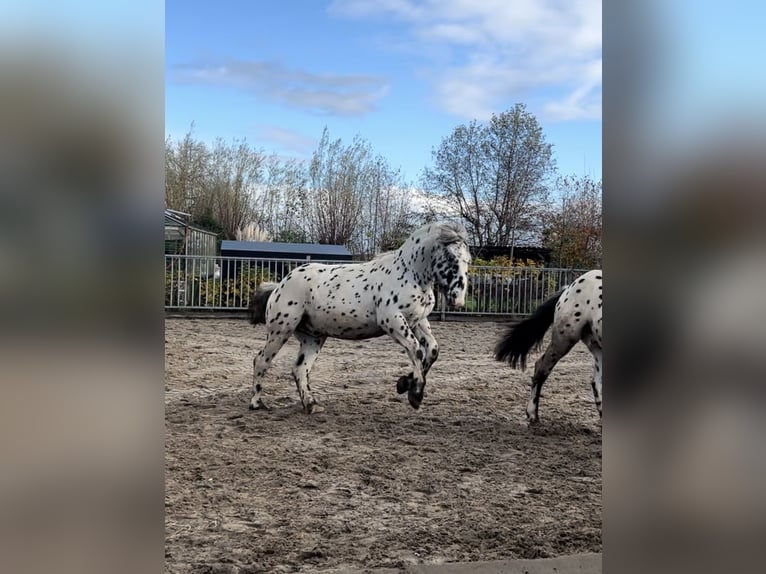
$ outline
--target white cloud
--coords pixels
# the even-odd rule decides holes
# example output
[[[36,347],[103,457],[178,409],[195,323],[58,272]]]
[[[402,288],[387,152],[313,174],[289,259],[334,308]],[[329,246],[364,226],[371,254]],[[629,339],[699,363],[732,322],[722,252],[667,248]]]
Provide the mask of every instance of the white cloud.
[[[581,85],[562,100],[549,102],[545,106],[546,113],[553,119],[600,119],[601,115],[601,59],[593,63],[585,72]]]
[[[330,7],[330,14],[352,18],[389,18],[405,24],[412,52],[422,57],[433,52],[423,48],[436,46],[448,49],[450,56],[448,63],[430,62],[435,69],[429,74],[437,104],[450,113],[468,119],[486,119],[494,112],[503,111],[521,100],[549,120],[598,119],[601,114],[601,0],[416,0],[334,0]]]
[[[387,92],[387,84],[381,77],[359,74],[342,75],[314,73],[298,69],[290,69],[277,62],[267,61],[246,61],[229,59],[223,62],[179,66],[173,72],[174,79],[177,83],[238,88],[252,93],[262,98],[288,106],[326,114],[349,116],[363,115],[376,109],[377,103]]]

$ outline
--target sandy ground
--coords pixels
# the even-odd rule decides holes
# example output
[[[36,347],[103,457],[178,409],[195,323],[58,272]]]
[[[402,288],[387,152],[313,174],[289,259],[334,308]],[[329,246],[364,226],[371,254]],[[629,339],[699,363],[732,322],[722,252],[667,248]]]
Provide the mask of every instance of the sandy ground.
[[[387,337],[355,342],[328,340],[311,374],[312,390],[327,411],[310,416],[302,413],[290,371],[298,346],[293,339],[284,347],[264,379],[264,399],[274,410],[248,412],[253,354],[264,344],[264,326],[253,327],[244,319],[166,319],[166,573],[225,573],[327,571],[347,567],[400,567],[407,564],[547,557],[601,550],[601,427],[590,389],[591,357],[581,344],[559,363],[542,391],[539,427],[529,428],[523,419],[531,372],[520,373],[492,360],[492,348],[504,325],[490,322],[433,322],[441,356],[430,372],[422,407],[417,412],[395,390],[396,378],[410,370],[404,352]]]

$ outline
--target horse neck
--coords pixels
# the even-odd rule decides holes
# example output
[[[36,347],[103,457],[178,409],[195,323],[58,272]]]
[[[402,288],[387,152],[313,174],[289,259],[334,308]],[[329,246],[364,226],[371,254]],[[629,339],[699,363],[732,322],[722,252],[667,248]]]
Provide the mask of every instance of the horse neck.
[[[434,275],[432,257],[433,240],[427,240],[421,236],[418,243],[418,236],[411,236],[401,247],[398,251],[397,257],[403,264],[414,281],[424,289],[433,286],[434,280]]]

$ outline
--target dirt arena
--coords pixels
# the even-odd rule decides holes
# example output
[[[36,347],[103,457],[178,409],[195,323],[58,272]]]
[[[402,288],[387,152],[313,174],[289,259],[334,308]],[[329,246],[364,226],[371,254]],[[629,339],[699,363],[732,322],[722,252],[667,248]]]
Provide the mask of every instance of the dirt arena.
[[[397,376],[410,371],[403,351],[387,337],[363,341],[328,340],[311,374],[312,391],[327,411],[309,416],[302,413],[290,370],[298,349],[293,339],[281,351],[264,381],[264,399],[273,410],[248,412],[253,354],[264,344],[264,326],[253,327],[244,319],[166,319],[166,573],[318,572],[351,567],[399,567],[409,564],[547,557],[601,550],[601,427],[590,389],[591,356],[580,344],[555,368],[542,392],[539,427],[528,428],[523,418],[531,372],[520,373],[492,360],[492,348],[504,325],[491,322],[434,322],[433,329],[441,356],[430,372],[423,405],[415,412],[395,389]]]

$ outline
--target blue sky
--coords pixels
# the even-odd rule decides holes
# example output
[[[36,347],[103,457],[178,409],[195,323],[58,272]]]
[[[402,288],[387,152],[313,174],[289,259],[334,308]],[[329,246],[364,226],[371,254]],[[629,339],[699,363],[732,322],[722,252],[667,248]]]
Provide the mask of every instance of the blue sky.
[[[656,39],[652,38],[653,55],[656,59],[648,69],[651,81],[645,107],[648,117],[642,119],[643,128],[651,133],[650,147],[660,156],[671,157],[668,149],[677,146],[693,150],[721,142],[723,133],[734,134],[739,130],[759,130],[762,134],[766,118],[766,74],[756,71],[763,68],[763,59],[766,49],[763,30],[766,23],[766,3],[754,0],[740,0],[734,3],[717,0],[682,0],[662,4],[662,9],[652,12]]]
[[[283,0],[278,2],[235,0],[166,0],[166,134],[181,138],[194,122],[194,135],[201,140],[244,138],[253,146],[285,156],[309,157],[326,125],[332,137],[349,142],[357,132],[413,183],[431,160],[431,150],[459,124],[486,119],[521,102],[538,118],[550,143],[561,173],[601,177],[601,0]]]

